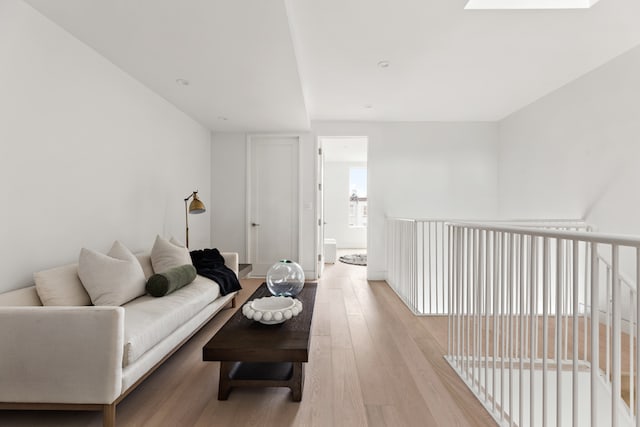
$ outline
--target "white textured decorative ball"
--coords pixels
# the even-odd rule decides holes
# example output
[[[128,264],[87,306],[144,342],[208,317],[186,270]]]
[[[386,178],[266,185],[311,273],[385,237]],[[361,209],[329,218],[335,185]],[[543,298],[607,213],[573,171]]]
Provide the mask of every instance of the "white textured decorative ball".
[[[296,299],[289,297],[274,296],[255,299],[245,304],[242,308],[243,315],[249,319],[257,321],[266,324],[274,324],[281,323],[298,315],[303,310],[302,302]]]

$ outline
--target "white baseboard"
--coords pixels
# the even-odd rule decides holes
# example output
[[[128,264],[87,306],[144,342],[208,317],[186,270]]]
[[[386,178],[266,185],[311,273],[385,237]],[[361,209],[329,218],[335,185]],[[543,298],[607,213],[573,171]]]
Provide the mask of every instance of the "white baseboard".
[[[368,270],[367,273],[367,280],[386,280],[387,275],[387,271],[374,271]]]

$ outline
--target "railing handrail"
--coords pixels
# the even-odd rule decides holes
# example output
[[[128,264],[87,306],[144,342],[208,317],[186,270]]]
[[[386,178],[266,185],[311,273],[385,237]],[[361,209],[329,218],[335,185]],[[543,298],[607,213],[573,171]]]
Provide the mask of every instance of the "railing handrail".
[[[393,217],[386,215],[385,219],[387,226],[387,269],[386,280],[392,288],[416,315],[432,315],[447,314],[448,289],[446,284],[448,279],[446,268],[449,259],[446,226],[448,222],[467,222],[490,224],[494,226],[518,226],[528,228],[549,228],[565,230],[578,230],[591,231],[592,227],[582,219],[504,219],[448,218],[444,219],[432,218],[421,218]],[[401,251],[403,256],[398,257]]]
[[[589,225],[582,219],[546,219],[542,220],[536,219],[525,219],[521,218],[507,219],[485,219],[455,218],[448,217],[446,218],[418,218],[398,217],[386,216],[387,220],[405,221],[414,222],[421,222],[432,221],[462,223],[470,222],[477,223],[521,223],[544,224],[555,224],[587,226]]]
[[[450,222],[445,223],[449,226],[471,228],[482,230],[504,232],[525,235],[573,240],[578,240],[586,242],[628,246],[636,248],[640,248],[640,236],[635,236],[619,234],[610,234],[594,232],[545,230],[544,229],[519,227],[486,225],[481,222]]]

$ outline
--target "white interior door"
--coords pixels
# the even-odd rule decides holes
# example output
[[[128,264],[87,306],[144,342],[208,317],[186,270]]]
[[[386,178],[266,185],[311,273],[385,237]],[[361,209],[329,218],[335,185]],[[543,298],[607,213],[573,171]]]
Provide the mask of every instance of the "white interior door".
[[[299,166],[299,138],[286,136],[251,136],[248,143],[248,184],[248,235],[249,260],[253,265],[252,276],[265,276],[269,267],[279,260],[288,259],[299,262]]]

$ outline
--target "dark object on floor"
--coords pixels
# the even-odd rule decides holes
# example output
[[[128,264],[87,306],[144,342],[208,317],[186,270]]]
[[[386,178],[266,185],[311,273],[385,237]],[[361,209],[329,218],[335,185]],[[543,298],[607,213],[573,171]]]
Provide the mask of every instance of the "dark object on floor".
[[[339,261],[343,262],[343,263],[355,265],[366,266],[367,264],[367,254],[353,254],[351,255],[347,255],[341,256],[339,257]]]
[[[235,291],[240,290],[241,286],[235,273],[224,264],[224,259],[218,250],[215,248],[213,249],[208,249],[191,251],[190,253],[193,264],[198,274],[215,281],[220,287],[220,292],[223,296]]]

